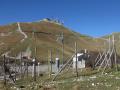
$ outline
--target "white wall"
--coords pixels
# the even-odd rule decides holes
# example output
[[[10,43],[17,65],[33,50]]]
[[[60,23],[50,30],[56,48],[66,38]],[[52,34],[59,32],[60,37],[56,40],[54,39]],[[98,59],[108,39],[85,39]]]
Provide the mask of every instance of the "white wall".
[[[85,60],[83,59],[80,61],[78,61],[78,57],[84,54],[82,53],[77,53],[77,67],[80,68],[85,68]],[[76,56],[74,56],[73,59],[73,67],[75,70],[76,66]]]

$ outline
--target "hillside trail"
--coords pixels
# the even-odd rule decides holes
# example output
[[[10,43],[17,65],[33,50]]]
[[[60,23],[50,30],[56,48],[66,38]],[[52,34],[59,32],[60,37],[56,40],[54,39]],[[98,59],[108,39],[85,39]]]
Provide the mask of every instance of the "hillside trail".
[[[16,30],[24,36],[24,38],[19,42],[22,43],[23,43],[24,40],[28,38],[27,34],[24,32],[22,30],[19,22],[17,23],[18,29]],[[9,53],[12,51],[10,50],[1,55],[4,56],[4,55],[9,58],[14,58],[12,59],[16,58],[14,57],[9,56]]]
[[[25,37],[21,40],[21,44],[26,38],[28,38],[27,34],[24,32],[22,30],[20,26],[20,25],[19,21],[17,24],[18,26],[18,31]]]

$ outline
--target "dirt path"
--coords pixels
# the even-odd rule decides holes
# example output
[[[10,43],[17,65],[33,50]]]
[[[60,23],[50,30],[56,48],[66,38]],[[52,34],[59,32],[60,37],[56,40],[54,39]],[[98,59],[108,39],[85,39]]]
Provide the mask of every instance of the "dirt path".
[[[27,38],[28,38],[27,34],[23,32],[20,26],[20,23],[19,22],[17,23],[18,27],[18,31],[25,37],[20,41],[22,42]]]

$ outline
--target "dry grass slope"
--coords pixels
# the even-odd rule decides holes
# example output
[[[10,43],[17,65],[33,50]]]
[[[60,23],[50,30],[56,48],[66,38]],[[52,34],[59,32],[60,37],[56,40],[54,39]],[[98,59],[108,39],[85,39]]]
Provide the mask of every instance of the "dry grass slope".
[[[88,49],[90,51],[94,51],[98,50],[99,47],[100,49],[101,42],[100,42],[95,39],[91,37],[80,34],[77,33],[70,30],[62,25],[60,25],[53,23],[42,21],[41,22],[25,23],[20,23],[20,25],[22,29],[28,36],[28,37],[24,42],[20,43],[20,39],[21,41],[23,37],[24,38],[18,31],[17,33],[17,28],[18,28],[16,23],[9,25],[4,26],[0,26],[0,32],[3,33],[7,34],[11,32],[11,34],[7,36],[0,36],[0,42],[5,44],[6,45],[1,45],[0,51],[1,53],[5,52],[9,50],[11,50],[11,51],[10,55],[15,56],[13,55],[20,53],[18,52],[25,51],[29,45],[29,47],[31,47],[32,52],[32,56],[34,56],[34,48],[36,45],[37,49],[37,53],[36,54],[38,59],[42,61],[47,61],[48,54],[48,50],[52,49],[53,53],[53,57],[54,59],[57,55],[58,52],[61,59],[62,51],[62,44],[56,41],[57,39],[57,35],[61,34],[63,31],[64,35],[64,44],[65,52],[64,50],[65,58],[66,58],[73,54],[74,52],[74,45],[75,41],[77,42],[79,51],[80,50],[83,49]],[[32,32],[34,31],[35,32],[34,39]],[[10,49],[13,48],[12,50]]]

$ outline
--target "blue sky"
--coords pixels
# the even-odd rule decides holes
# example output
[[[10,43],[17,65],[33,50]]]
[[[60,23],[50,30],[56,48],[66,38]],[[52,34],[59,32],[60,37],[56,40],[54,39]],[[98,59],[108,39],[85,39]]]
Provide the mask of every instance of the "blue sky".
[[[120,32],[120,0],[0,0],[0,25],[3,25],[15,22],[28,22],[35,21],[48,17],[53,18],[57,18],[63,21],[64,21],[65,26],[71,29],[80,33],[89,35],[95,37],[97,37],[112,33],[113,32]]]

